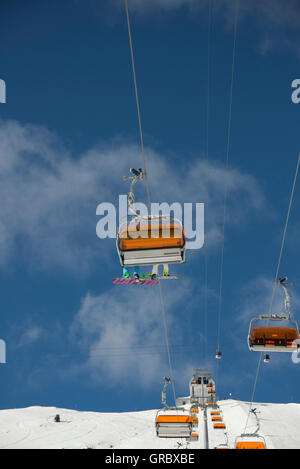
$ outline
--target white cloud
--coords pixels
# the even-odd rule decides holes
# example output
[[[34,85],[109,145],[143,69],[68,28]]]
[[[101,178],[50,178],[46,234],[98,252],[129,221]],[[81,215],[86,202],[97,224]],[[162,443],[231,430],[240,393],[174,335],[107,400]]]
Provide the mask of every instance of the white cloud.
[[[255,15],[258,21],[264,24],[266,23],[274,28],[279,27],[297,28],[300,23],[300,6],[298,0],[289,0],[289,2],[284,2],[281,0],[250,0],[239,0],[239,8],[241,19],[250,15]],[[184,8],[188,11],[203,10],[208,11],[208,0],[128,0],[129,10],[140,13],[146,13],[159,10],[166,11],[178,10]],[[233,16],[236,0],[211,0],[214,13],[219,15],[228,19]],[[114,5],[120,9],[124,9],[124,1],[114,0]]]
[[[132,386],[133,381],[139,387],[149,386],[161,379],[164,375],[168,374],[169,367],[167,358],[159,292],[158,287],[148,287],[120,286],[98,296],[86,295],[82,302],[81,308],[75,318],[71,330],[71,338],[83,350],[88,350],[88,359],[79,365],[77,372],[88,371],[91,378],[97,382],[109,387],[122,383],[126,386]],[[188,282],[183,281],[178,287],[165,295],[167,322],[170,342],[177,346],[182,343],[184,328],[179,328],[174,321],[174,309],[178,310],[178,306],[182,304],[190,289]]]
[[[6,269],[11,260],[22,259],[31,267],[40,269],[61,267],[80,272],[86,272],[101,261],[102,265],[111,258],[112,252],[107,248],[109,241],[96,238],[96,207],[101,202],[118,202],[118,195],[127,193],[128,185],[121,178],[128,173],[129,167],[141,165],[140,146],[118,141],[103,145],[99,145],[80,155],[71,155],[53,134],[41,127],[21,124],[13,121],[0,123],[0,195],[2,203],[0,214],[0,266]],[[202,202],[206,203],[205,224],[206,242],[214,247],[220,240],[225,174],[224,169],[217,163],[198,159],[195,164],[188,164],[182,155],[180,166],[152,149],[146,147],[150,187],[153,202]],[[261,189],[253,177],[233,168],[228,174],[228,181],[230,194],[229,207],[230,223],[234,226],[245,223],[251,210],[255,212],[264,208],[264,201]],[[137,200],[145,201],[145,189],[141,184],[136,190]]]
[[[129,0],[128,3],[130,10],[140,13],[147,13],[153,10],[157,10],[166,11],[176,10],[183,7],[194,8],[200,2],[196,0]],[[124,0],[113,0],[113,4],[116,8],[120,9],[124,9]]]
[[[162,377],[170,374],[165,341],[158,287],[118,286],[98,296],[89,294],[83,298],[81,306],[73,321],[70,337],[71,341],[78,349],[81,361],[64,371],[64,376],[73,379],[88,375],[91,385],[100,383],[104,387],[133,386],[140,389],[151,387],[156,382],[158,387]],[[186,278],[168,288],[163,287],[171,355],[177,396],[188,394],[188,383],[193,370],[200,360],[201,366],[209,368],[215,376],[217,364],[212,354],[203,357],[203,334],[200,319],[195,327],[195,317],[190,316],[192,311],[197,311],[202,314],[201,301],[203,302],[203,292],[197,279]]]
[[[29,345],[39,340],[43,337],[45,333],[44,329],[38,326],[32,326],[25,330],[22,334],[19,341],[18,346],[21,347]]]
[[[259,35],[255,30],[255,41],[258,41],[258,51],[264,54],[272,50],[289,50],[299,56],[299,36],[298,34],[300,22],[300,5],[298,0],[290,0],[287,2],[280,0],[239,0],[239,34],[242,34],[243,27],[243,23],[250,22],[258,27]],[[137,17],[146,17],[151,14],[156,16],[160,13],[159,18],[167,21],[167,18],[163,15],[172,11],[177,12],[181,9],[186,12],[194,21],[205,21],[207,24],[208,10],[208,0],[129,0],[129,6],[130,12],[136,14]],[[211,0],[213,11],[213,21],[218,24],[223,23],[226,30],[232,29],[234,20],[235,0]],[[124,7],[124,2],[119,0],[115,0],[112,4],[121,11]]]

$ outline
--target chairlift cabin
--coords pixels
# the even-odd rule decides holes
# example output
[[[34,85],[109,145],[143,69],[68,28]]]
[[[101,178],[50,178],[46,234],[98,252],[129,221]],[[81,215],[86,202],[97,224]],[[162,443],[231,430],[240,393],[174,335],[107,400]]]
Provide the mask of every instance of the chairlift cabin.
[[[159,438],[190,438],[192,434],[193,421],[189,411],[182,408],[174,408],[170,409],[158,410],[155,421],[156,433]]]
[[[222,421],[222,419],[221,415],[215,415],[211,417],[211,420],[214,421]]]
[[[190,410],[191,414],[199,413],[199,409],[197,405],[192,405],[194,406],[191,406]]]
[[[214,423],[214,426],[213,424],[214,429],[226,429],[226,427],[225,423],[221,422],[219,423]]]
[[[193,414],[191,414],[192,421],[192,425],[193,427],[197,427],[198,425],[198,417]]]
[[[216,401],[208,401],[207,404],[208,407],[217,408],[218,408],[218,405]]]
[[[279,315],[272,314],[268,315],[262,315],[254,319],[250,323],[248,337],[248,345],[250,350],[269,352],[292,352],[297,350],[299,346],[299,329],[296,320],[292,319],[290,314],[291,304],[290,300],[291,298],[287,288],[287,277],[283,277],[278,279],[275,283],[283,288],[285,296],[284,303],[284,311]],[[265,355],[265,362],[269,361],[268,355]]]
[[[199,434],[196,432],[194,432],[191,434],[190,441],[198,441],[199,437]]]
[[[247,449],[245,450],[254,449],[265,449],[267,448],[266,443],[264,437],[261,436],[257,434],[242,434],[240,437],[236,438],[235,443],[235,449]]]
[[[181,221],[177,219],[165,216],[154,216],[146,217],[136,216],[131,221],[127,221],[120,226],[117,238],[117,248],[121,265],[122,267],[126,266],[128,267],[137,265],[141,266],[145,265],[181,263],[185,262],[185,233]]]
[[[248,337],[248,343],[249,349],[253,351],[276,352],[292,352],[298,349],[299,346],[297,341],[300,339],[298,325],[296,321],[290,318],[282,316],[270,315],[272,316],[261,316],[252,320],[250,323]]]

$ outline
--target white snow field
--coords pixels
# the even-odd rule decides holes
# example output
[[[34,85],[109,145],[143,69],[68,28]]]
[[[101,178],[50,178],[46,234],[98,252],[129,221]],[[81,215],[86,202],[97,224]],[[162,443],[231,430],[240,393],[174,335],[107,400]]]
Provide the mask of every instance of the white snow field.
[[[185,440],[175,439],[157,439],[154,424],[157,410],[125,413],[107,413],[89,412],[61,409],[53,407],[28,407],[30,408],[4,410],[0,410],[0,448],[15,449],[47,449],[82,449],[86,448],[103,449],[177,449],[182,444],[181,448],[198,449],[204,448],[204,428],[203,411],[199,411],[198,441],[193,441],[187,444]],[[291,449],[300,448],[300,404],[255,404],[260,420],[260,435],[264,436],[268,449]],[[209,449],[213,449],[218,445],[228,443],[230,448],[234,448],[235,438],[243,432],[247,418],[249,407],[249,403],[233,400],[218,401],[226,428],[225,430],[215,430],[211,421],[209,407],[207,412],[208,422]],[[256,418],[251,414],[247,429],[247,434],[256,429]],[[57,413],[61,418],[61,423],[55,423],[54,418]]]

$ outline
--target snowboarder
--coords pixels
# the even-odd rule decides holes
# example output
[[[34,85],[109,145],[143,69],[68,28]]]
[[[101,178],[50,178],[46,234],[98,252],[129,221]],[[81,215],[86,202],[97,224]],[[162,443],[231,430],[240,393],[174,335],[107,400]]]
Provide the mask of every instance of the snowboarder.
[[[134,269],[134,278],[138,281],[141,275],[140,272],[140,266],[135,266]],[[124,266],[123,269],[123,278],[130,278],[130,272],[128,267]]]
[[[140,271],[140,266],[135,266],[134,268],[134,272],[133,274],[135,279],[138,280],[141,278],[144,279],[146,278],[146,274],[141,274]],[[159,264],[154,264],[152,270],[153,271],[147,275],[153,280],[155,280],[158,276],[158,272]],[[169,277],[169,268],[168,264],[163,264],[163,277]],[[125,266],[124,268],[123,266],[123,278],[130,278],[130,274],[129,267]]]
[[[152,269],[152,273],[148,275],[153,279],[156,279],[158,276],[158,270],[159,264],[154,264]],[[163,264],[163,277],[169,277],[169,265],[167,264]]]

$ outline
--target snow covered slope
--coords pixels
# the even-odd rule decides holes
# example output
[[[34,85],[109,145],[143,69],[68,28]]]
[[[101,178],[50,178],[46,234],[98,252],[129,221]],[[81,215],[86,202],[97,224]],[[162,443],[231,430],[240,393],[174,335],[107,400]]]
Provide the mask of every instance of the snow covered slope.
[[[170,439],[158,439],[155,433],[154,422],[157,410],[129,413],[107,413],[85,412],[47,407],[31,407],[23,409],[0,410],[0,448],[102,448],[129,449],[178,448],[177,440]],[[261,434],[265,437],[268,448],[300,448],[300,404],[253,404],[259,412],[261,427]],[[219,401],[226,427],[227,437],[223,430],[214,430],[209,423],[209,445],[211,449],[228,439],[229,446],[233,449],[236,436],[243,432],[249,407],[248,403],[231,400]],[[204,429],[203,412],[199,412],[199,441],[188,443],[188,449],[204,448]],[[251,414],[247,432],[255,430],[255,418]],[[55,414],[60,414],[61,423],[54,423]],[[185,441],[178,441],[186,446]]]
[[[257,410],[260,423],[260,434],[265,438],[268,449],[300,449],[300,404],[288,403],[290,404],[262,404],[254,403],[253,405]],[[244,431],[250,404],[244,402],[231,400],[226,400],[219,403],[223,412],[223,416],[226,427],[230,447],[234,447],[235,437]],[[256,425],[256,418],[251,414],[246,431],[248,433],[255,431]]]

